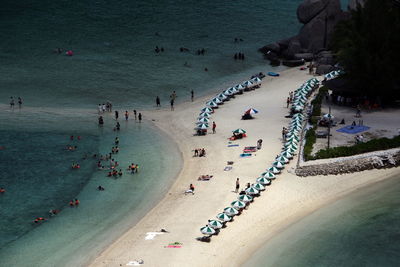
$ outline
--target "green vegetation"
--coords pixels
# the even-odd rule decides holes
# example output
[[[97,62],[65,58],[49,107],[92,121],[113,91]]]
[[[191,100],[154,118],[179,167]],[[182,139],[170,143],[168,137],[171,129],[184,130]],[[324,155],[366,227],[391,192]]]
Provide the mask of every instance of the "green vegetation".
[[[353,146],[347,147],[336,147],[328,149],[324,149],[317,152],[315,156],[310,156],[309,159],[321,159],[341,157],[345,157],[374,151],[385,150],[393,148],[400,147],[400,136],[397,136],[391,139],[387,138],[374,139],[364,143],[360,143]]]
[[[350,86],[359,91],[361,95],[380,98],[384,102],[391,102],[400,99],[400,77],[399,73],[400,67],[400,7],[396,3],[399,1],[389,0],[367,0],[363,8],[359,7],[356,11],[351,11],[351,19],[338,23],[332,36],[331,47],[338,57],[339,63],[344,67],[346,72],[345,76]]]

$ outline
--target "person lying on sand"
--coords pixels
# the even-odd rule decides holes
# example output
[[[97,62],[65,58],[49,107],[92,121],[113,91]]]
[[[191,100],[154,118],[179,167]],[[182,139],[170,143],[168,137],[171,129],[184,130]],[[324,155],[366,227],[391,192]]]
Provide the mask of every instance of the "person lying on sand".
[[[198,177],[198,180],[205,181],[207,181],[211,179],[212,177],[213,179],[213,175],[207,175],[209,174],[205,175],[202,175]]]

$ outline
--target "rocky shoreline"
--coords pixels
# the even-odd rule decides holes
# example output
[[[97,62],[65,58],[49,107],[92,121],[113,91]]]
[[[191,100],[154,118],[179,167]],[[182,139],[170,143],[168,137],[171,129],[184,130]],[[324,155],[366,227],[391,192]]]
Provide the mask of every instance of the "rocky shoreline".
[[[320,175],[334,175],[358,172],[366,170],[388,168],[396,167],[400,166],[400,148],[393,149],[382,151],[377,151],[363,154],[347,157],[327,159],[309,161],[300,163],[298,168],[295,169],[295,174],[302,177]]]

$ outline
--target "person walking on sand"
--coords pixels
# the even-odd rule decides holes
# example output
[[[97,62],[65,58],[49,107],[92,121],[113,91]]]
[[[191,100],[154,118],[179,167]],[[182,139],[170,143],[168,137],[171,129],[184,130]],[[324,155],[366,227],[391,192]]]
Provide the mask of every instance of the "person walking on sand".
[[[193,103],[194,99],[194,92],[195,91],[191,90],[191,100]]]
[[[214,120],[213,122],[212,129],[214,135],[216,132],[216,124]]]
[[[158,107],[162,106],[160,104],[160,99],[158,95],[156,98],[156,106]]]
[[[140,124],[142,120],[142,114],[140,112],[138,116],[139,122]]]
[[[135,121],[137,120],[137,111],[135,110],[133,110]]]
[[[286,104],[287,104],[287,108],[289,108],[290,101],[290,97],[287,97]]]
[[[239,178],[237,178],[236,182],[235,193],[238,193],[240,186]]]

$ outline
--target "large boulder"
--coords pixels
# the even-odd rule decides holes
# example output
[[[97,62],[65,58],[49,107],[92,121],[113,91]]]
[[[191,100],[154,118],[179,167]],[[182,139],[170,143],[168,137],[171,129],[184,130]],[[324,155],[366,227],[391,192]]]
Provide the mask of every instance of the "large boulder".
[[[312,61],[314,58],[314,57],[313,53],[296,53],[298,54],[294,54],[294,59],[303,59],[308,62]]]
[[[305,0],[298,6],[297,13],[298,20],[302,23],[305,24],[309,22],[324,9],[327,5],[329,1],[330,0]]]
[[[348,10],[356,10],[358,5],[363,6],[364,6],[365,1],[363,0],[349,0],[348,5]]]
[[[300,53],[302,50],[302,48],[299,40],[297,39],[292,39],[289,44],[287,49],[285,50],[284,55],[287,58],[293,58],[295,54]]]
[[[265,46],[260,49],[261,52],[266,53],[269,51],[271,51],[277,54],[279,54],[281,49],[279,44],[276,42],[274,43],[272,43]]]
[[[316,74],[321,75],[326,74],[334,70],[335,69],[332,65],[328,65],[320,64],[321,65],[317,65],[316,72]]]

